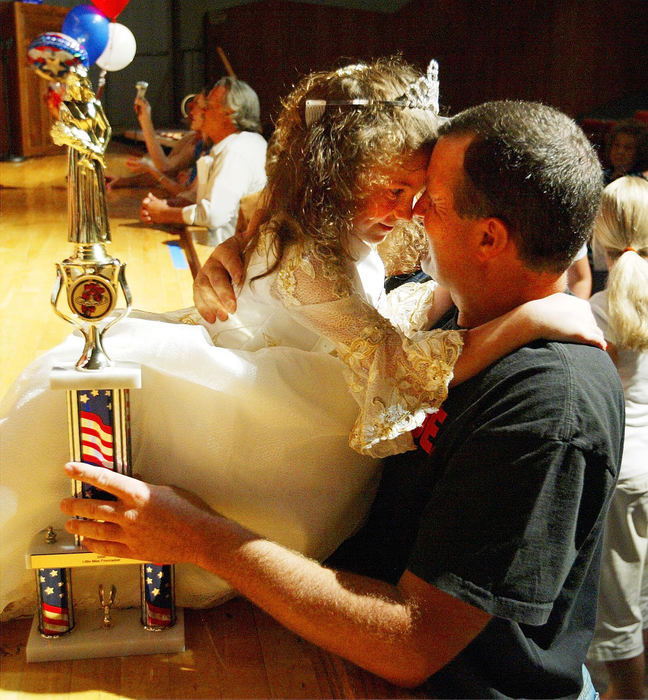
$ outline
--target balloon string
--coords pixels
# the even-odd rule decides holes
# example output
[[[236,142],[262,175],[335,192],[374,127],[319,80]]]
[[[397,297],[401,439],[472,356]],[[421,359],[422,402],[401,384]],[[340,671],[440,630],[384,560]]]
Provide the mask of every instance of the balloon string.
[[[100,99],[105,85],[107,72],[104,68],[99,74],[98,83],[98,87],[96,93],[96,99]]]

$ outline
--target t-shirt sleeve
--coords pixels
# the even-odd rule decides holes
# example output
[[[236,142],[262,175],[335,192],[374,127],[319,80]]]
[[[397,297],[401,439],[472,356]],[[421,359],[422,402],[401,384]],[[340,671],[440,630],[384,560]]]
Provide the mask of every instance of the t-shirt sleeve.
[[[586,538],[594,537],[611,477],[607,460],[580,435],[578,425],[573,422],[573,404],[578,401],[568,390],[569,381],[558,373],[546,372],[540,375],[527,371],[526,375],[504,377],[474,402],[476,424],[462,423],[456,435],[442,436],[436,447],[449,453],[447,463],[423,512],[419,532],[407,568],[431,584],[495,616],[531,625],[544,624]],[[452,411],[451,401],[446,410]]]

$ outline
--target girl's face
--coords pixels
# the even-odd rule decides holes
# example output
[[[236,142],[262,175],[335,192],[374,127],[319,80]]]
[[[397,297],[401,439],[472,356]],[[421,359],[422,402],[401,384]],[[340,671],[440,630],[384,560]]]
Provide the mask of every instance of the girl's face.
[[[627,172],[633,168],[635,163],[637,143],[634,135],[621,132],[615,136],[610,148],[609,158],[611,164],[616,171]]]
[[[367,244],[378,244],[388,236],[399,220],[411,220],[414,201],[424,188],[429,154],[429,150],[424,148],[404,158],[397,159],[387,173],[387,182],[376,187],[364,200],[363,204],[353,219],[354,235]]]

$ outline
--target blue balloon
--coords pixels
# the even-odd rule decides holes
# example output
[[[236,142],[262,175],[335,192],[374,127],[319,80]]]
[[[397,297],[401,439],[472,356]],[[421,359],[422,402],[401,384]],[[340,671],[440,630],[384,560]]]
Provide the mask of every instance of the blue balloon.
[[[97,9],[88,5],[81,5],[72,9],[65,17],[62,28],[63,33],[75,39],[87,51],[89,64],[94,64],[96,60],[103,52],[108,44],[109,34],[109,20]]]

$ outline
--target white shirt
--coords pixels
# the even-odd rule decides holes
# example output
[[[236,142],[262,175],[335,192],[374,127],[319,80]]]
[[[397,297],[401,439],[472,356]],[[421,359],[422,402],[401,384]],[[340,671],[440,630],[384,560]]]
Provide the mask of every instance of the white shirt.
[[[262,190],[266,183],[265,164],[267,144],[262,136],[253,132],[238,132],[228,136],[213,146],[209,154],[201,157],[197,162],[197,179],[196,204],[185,206],[182,211],[183,220],[188,225],[203,226],[208,228],[208,234],[205,242],[209,245],[217,245],[234,234],[237,221],[240,200],[242,196]]]
[[[648,453],[648,352],[636,352],[628,349],[617,347],[617,359],[616,364],[624,391],[626,416],[623,455],[619,479],[625,479],[648,474],[648,461],[645,457]],[[605,290],[590,297],[590,304],[598,324],[603,331],[606,339],[613,343],[616,342],[609,329],[608,316],[608,292]]]

